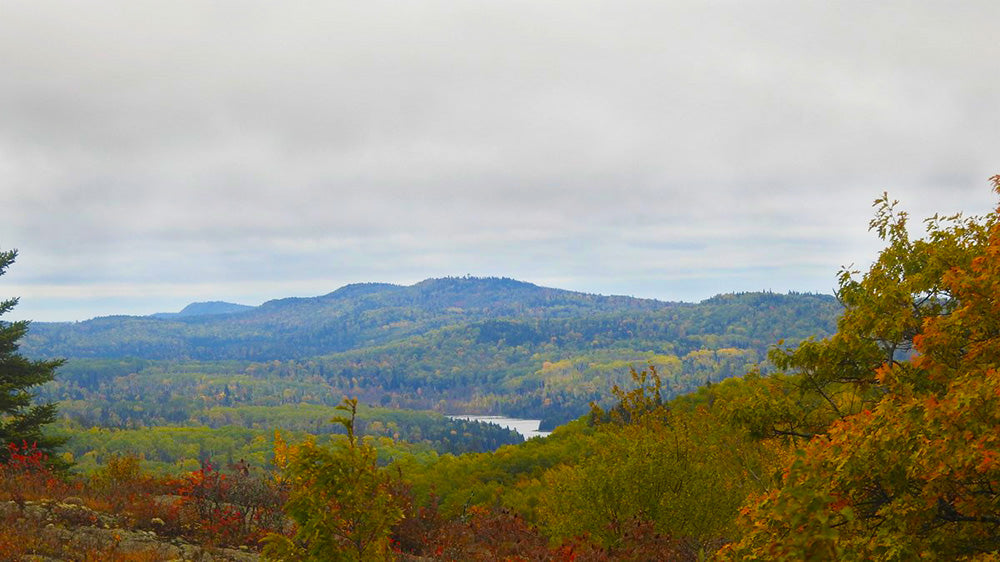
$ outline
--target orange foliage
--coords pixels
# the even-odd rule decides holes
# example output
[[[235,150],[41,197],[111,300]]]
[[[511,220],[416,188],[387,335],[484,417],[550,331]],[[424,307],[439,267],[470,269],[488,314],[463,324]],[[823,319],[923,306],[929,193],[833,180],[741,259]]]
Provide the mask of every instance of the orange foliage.
[[[723,550],[722,558],[767,560],[960,558],[995,559],[1000,546],[1000,332],[1000,209],[978,222],[951,216],[949,228],[941,228],[937,218],[930,220],[929,240],[911,243],[902,234],[905,221],[879,223],[880,233],[897,233],[864,280],[851,286],[856,309],[844,313],[849,318],[878,318],[879,325],[902,327],[898,335],[911,338],[915,354],[904,360],[889,354],[875,370],[879,398],[869,410],[841,417],[801,449],[790,464],[780,487],[756,499],[743,511],[744,540]],[[894,310],[864,307],[884,301],[886,295],[906,295],[911,304]],[[926,303],[934,313],[925,314],[916,303]],[[879,337],[871,332],[856,332],[855,337]],[[992,180],[1000,194],[999,175]],[[874,292],[866,297],[859,288]]]

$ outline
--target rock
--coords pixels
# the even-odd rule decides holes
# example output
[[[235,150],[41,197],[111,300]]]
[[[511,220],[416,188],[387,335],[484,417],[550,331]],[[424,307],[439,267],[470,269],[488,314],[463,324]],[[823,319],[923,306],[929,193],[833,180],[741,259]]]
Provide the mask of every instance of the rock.
[[[0,519],[6,520],[7,519],[14,516],[19,513],[20,509],[16,502],[12,501],[8,501],[4,502],[0,502]]]
[[[98,513],[82,505],[76,504],[58,503],[51,507],[50,516],[55,519],[74,525],[93,525],[99,521]]]
[[[26,518],[40,521],[45,519],[48,515],[48,511],[45,506],[33,503],[26,503],[23,512]]]
[[[60,545],[60,553],[45,552],[54,558],[36,555],[20,559],[41,562],[74,558],[74,553],[95,552],[127,559],[188,561],[193,562],[257,562],[261,557],[249,548],[210,548],[192,544],[179,537],[162,536],[156,532],[166,533],[166,522],[160,518],[151,518],[148,523],[157,530],[130,529],[124,516],[101,513],[85,506],[80,498],[68,497],[63,501],[44,500],[24,502],[22,506],[12,501],[0,501],[0,522],[32,528],[44,545]],[[162,496],[162,503],[169,506],[176,501],[174,497]],[[0,551],[0,561],[6,559]]]

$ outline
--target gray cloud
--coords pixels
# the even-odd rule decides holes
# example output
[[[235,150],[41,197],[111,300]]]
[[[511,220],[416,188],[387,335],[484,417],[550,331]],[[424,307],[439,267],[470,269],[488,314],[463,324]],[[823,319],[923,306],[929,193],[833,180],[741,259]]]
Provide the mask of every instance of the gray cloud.
[[[985,179],[997,171],[1000,83],[994,68],[1000,52],[991,27],[1000,14],[995,2],[516,2],[326,3],[97,1],[86,4],[43,0],[5,4],[0,29],[0,188],[7,212],[0,226],[0,244],[23,252],[4,285],[23,296],[20,315],[50,319],[116,312],[147,312],[201,298],[258,300],[291,294],[319,294],[351,280],[415,281],[424,277],[466,273],[507,275],[584,290],[692,300],[723,290],[830,290],[838,265],[871,259],[879,244],[865,232],[872,199],[887,189],[917,216],[940,211],[987,212],[994,204]]]

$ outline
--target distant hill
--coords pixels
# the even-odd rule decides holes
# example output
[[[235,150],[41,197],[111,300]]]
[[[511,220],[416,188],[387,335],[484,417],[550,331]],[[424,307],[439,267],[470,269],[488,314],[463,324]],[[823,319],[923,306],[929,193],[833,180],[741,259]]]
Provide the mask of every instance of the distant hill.
[[[409,286],[371,283],[348,285],[324,296],[273,300],[254,308],[212,303],[172,315],[102,317],[79,323],[34,323],[24,341],[23,352],[34,358],[63,357],[70,359],[42,397],[81,405],[74,415],[100,410],[102,419],[139,420],[153,425],[191,419],[193,407],[336,405],[344,395],[357,396],[365,403],[404,408],[433,409],[446,413],[488,413],[543,418],[547,428],[586,413],[590,401],[607,401],[612,384],[629,384],[629,368],[655,365],[663,376],[666,393],[673,395],[744,373],[765,361],[768,349],[782,339],[791,344],[813,336],[821,338],[834,332],[840,304],[830,295],[756,293],[724,294],[694,304],[566,291],[503,278],[434,278]],[[63,402],[62,411],[71,412],[71,404]]]
[[[175,313],[155,313],[150,316],[154,318],[170,318],[228,314],[243,312],[256,307],[220,301],[204,302],[192,303],[188,305],[179,312]]]
[[[442,327],[497,318],[552,319],[632,312],[644,314],[676,305],[670,303],[627,297],[601,296],[549,288],[505,278],[446,278],[426,280],[410,286],[370,283],[348,285],[326,295],[309,298],[289,298],[269,301],[256,308],[226,303],[197,303],[176,314],[158,314],[144,317],[122,316],[102,317],[78,323],[34,323],[21,349],[36,357],[137,357],[149,359],[246,359],[259,360],[301,358],[381,344]]]

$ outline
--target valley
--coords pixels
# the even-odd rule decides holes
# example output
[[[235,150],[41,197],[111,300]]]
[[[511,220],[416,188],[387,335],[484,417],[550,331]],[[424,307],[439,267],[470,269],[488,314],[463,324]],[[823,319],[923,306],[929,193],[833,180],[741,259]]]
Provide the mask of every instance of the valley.
[[[39,399],[59,403],[60,425],[69,436],[73,457],[92,470],[111,454],[145,453],[150,468],[184,471],[200,458],[247,459],[265,467],[274,428],[321,436],[337,430],[329,421],[344,396],[357,397],[365,407],[358,430],[374,437],[392,437],[445,454],[490,450],[517,439],[489,429],[456,428],[439,414],[456,412],[540,419],[543,432],[589,413],[591,402],[608,406],[613,386],[629,384],[629,368],[656,367],[668,398],[742,374],[766,362],[767,350],[781,339],[790,344],[832,333],[840,308],[835,299],[824,295],[755,293],[721,295],[696,304],[575,293],[502,278],[447,278],[428,280],[409,287],[373,283],[348,286],[321,297],[277,300],[252,308],[219,303],[185,308],[186,313],[145,317],[104,317],[77,323],[34,323],[21,349],[33,358],[67,357],[58,378],[39,389]],[[93,426],[117,436],[97,443],[79,435]],[[147,445],[172,431],[172,447]]]

